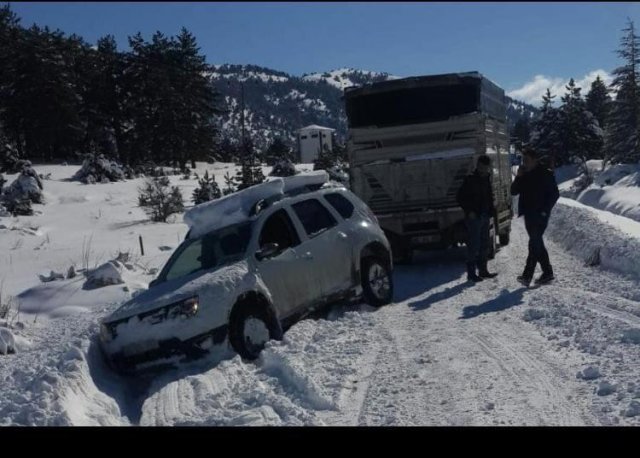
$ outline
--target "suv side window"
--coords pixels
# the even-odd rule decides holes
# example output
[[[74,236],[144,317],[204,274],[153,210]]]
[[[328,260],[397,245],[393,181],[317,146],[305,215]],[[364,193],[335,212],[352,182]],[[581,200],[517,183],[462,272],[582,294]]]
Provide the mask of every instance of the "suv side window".
[[[277,243],[281,251],[291,247],[297,246],[300,242],[298,235],[289,216],[285,210],[281,209],[269,216],[263,226],[259,239],[259,247],[262,248],[268,244],[273,243]]]
[[[329,203],[343,218],[348,219],[353,215],[354,211],[354,205],[345,197],[338,193],[331,193],[329,194],[325,194],[324,197]]]
[[[300,220],[308,236],[313,237],[330,228],[336,225],[338,223],[328,210],[316,199],[309,199],[293,204],[292,207],[294,211]]]

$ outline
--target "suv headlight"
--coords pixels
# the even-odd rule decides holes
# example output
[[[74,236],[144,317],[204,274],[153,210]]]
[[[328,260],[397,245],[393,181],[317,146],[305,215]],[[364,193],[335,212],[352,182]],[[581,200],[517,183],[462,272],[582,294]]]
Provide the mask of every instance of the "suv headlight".
[[[199,308],[199,304],[198,297],[194,296],[172,305],[169,310],[168,319],[183,318],[181,319],[193,317],[197,314]]]

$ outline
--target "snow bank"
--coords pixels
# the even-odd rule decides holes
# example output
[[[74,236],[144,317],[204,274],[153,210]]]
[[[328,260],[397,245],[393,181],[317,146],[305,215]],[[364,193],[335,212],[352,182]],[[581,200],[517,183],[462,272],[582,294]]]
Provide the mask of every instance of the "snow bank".
[[[142,406],[141,425],[238,425],[247,426],[282,425],[299,426],[324,424],[324,416],[334,414],[353,392],[353,386],[349,382],[360,378],[363,361],[368,361],[375,352],[371,343],[375,325],[372,315],[348,311],[339,320],[304,320],[290,328],[281,342],[270,341],[257,361],[246,365],[238,355],[213,367],[195,365],[186,375],[184,369],[157,379],[149,389],[150,395]]]
[[[599,265],[606,269],[633,276],[640,277],[640,259],[638,255],[640,251],[640,224],[630,220],[601,212],[565,198],[561,198],[552,213],[549,224],[548,236],[554,241],[589,265]]]
[[[132,293],[146,286],[145,282],[127,278],[126,289],[122,284],[106,286],[99,289],[83,289],[84,279],[83,275],[71,279],[45,283],[26,289],[15,297],[19,305],[21,313],[43,315],[52,318],[66,317],[85,313],[91,310],[99,310],[109,305],[121,303],[131,297]]]
[[[592,184],[578,193],[573,183],[577,183],[582,177],[571,180],[562,185],[564,195],[575,199],[580,203],[632,219],[640,222],[640,165],[634,164],[621,164],[612,166],[601,172],[598,168],[598,161],[589,161],[589,168],[595,177]]]
[[[5,392],[5,400],[0,406],[0,425],[45,426],[110,426],[125,425],[129,423],[123,416],[115,399],[104,393],[96,384],[91,370],[100,378],[101,386],[111,382],[115,387],[117,381],[101,367],[100,355],[87,339],[69,345],[56,356],[39,362],[38,367],[27,367],[15,369],[4,382],[15,389]]]
[[[32,169],[27,169],[21,173],[11,185],[7,187],[4,193],[4,199],[12,201],[29,200],[34,203],[42,203],[44,199],[42,192],[42,183]]]
[[[85,285],[86,288],[98,288],[110,285],[120,284],[124,283],[123,274],[124,267],[119,261],[109,261],[93,270],[88,273]]]

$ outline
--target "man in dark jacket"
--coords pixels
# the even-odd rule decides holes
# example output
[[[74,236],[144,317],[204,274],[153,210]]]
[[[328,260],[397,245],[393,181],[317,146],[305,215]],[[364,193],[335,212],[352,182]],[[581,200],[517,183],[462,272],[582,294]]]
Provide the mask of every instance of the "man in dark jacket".
[[[487,271],[487,261],[490,237],[489,232],[490,220],[494,213],[493,195],[491,181],[491,165],[489,156],[483,155],[478,158],[474,173],[466,177],[457,195],[457,201],[464,211],[467,230],[467,280],[474,282],[482,281],[483,278],[494,278],[497,274]],[[479,272],[476,273],[476,266]]]
[[[542,275],[536,280],[536,284],[545,284],[554,280],[554,275],[547,251],[544,245],[543,235],[548,223],[551,211],[559,197],[558,187],[552,170],[545,165],[540,164],[541,159],[535,150],[527,149],[523,153],[523,165],[518,170],[517,175],[511,186],[511,195],[519,195],[518,216],[524,216],[526,230],[529,236],[528,255],[525,268],[523,274],[518,277],[518,281],[528,287],[532,280],[537,263],[541,263]]]

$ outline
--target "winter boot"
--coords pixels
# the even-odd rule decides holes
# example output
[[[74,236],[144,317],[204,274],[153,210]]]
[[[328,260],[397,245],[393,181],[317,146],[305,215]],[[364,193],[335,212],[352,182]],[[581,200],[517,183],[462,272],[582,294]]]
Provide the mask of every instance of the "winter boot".
[[[499,274],[495,273],[492,273],[487,270],[487,262],[482,262],[478,263],[478,273],[479,277],[483,278],[493,278],[497,276]]]
[[[532,279],[532,278],[522,275],[517,277],[517,281],[524,286],[528,288],[530,286]]]
[[[553,273],[551,272],[546,272],[548,273],[543,273],[540,277],[535,280],[535,284],[540,285],[548,284],[548,283],[552,282],[555,278]]]

